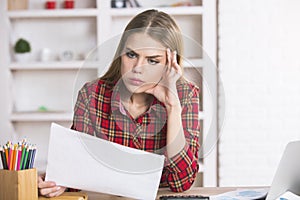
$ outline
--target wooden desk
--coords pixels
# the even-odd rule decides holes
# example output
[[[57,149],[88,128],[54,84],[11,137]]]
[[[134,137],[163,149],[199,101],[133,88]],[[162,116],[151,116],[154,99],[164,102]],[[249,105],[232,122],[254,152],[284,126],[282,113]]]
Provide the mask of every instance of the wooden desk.
[[[182,193],[176,193],[172,192],[167,188],[163,188],[159,189],[158,194],[156,199],[158,200],[160,196],[165,195],[200,195],[207,196],[212,195],[219,194],[237,189],[237,187],[221,187],[217,188],[213,187],[209,188],[210,187],[205,188],[201,187],[195,187],[191,189]],[[128,198],[110,195],[98,193],[85,192],[88,193],[88,200],[133,200],[130,198]]]

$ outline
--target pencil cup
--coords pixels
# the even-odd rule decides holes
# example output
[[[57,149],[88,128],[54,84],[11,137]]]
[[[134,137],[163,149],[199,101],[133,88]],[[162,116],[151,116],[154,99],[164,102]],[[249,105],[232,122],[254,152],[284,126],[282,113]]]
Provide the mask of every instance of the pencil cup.
[[[7,170],[0,170],[0,200],[38,200],[37,179],[37,171],[34,167],[33,169],[21,170],[17,171]]]

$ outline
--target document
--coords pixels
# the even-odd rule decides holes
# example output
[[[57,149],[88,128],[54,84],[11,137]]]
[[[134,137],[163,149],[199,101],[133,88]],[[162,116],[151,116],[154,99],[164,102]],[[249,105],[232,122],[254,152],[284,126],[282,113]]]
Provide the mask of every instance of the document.
[[[267,196],[268,188],[259,188],[257,189],[238,189],[234,191],[227,192],[222,194],[211,196],[210,195],[210,200],[251,200],[262,199]]]
[[[277,200],[300,200],[300,196],[293,193],[289,191],[286,192],[276,199]]]
[[[54,123],[52,123],[49,143],[48,158],[45,181],[54,181],[59,185],[84,190],[122,196],[138,199],[155,199],[159,185],[164,163],[164,156],[151,153],[131,148],[101,139],[87,134],[68,129]]]

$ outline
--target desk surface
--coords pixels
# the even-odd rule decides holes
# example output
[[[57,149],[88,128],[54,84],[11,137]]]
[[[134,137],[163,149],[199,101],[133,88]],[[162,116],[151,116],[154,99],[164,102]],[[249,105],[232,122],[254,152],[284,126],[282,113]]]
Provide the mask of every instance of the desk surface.
[[[165,195],[200,195],[207,196],[212,195],[219,194],[237,189],[237,187],[217,187],[219,188],[213,187],[205,187],[207,188],[199,187],[195,187],[191,189],[182,193],[176,193],[172,192],[167,188],[163,188],[159,189],[158,194],[156,199],[158,200],[160,196]],[[99,200],[97,199],[106,200],[133,200],[130,198],[128,198],[110,195],[98,193],[85,192],[88,193],[88,199],[91,200]]]

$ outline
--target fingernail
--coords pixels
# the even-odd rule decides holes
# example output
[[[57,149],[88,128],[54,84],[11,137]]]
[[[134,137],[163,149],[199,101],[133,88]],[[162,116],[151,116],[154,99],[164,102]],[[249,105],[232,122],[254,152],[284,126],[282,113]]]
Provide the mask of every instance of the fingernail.
[[[57,191],[61,189],[61,187],[57,187]]]

